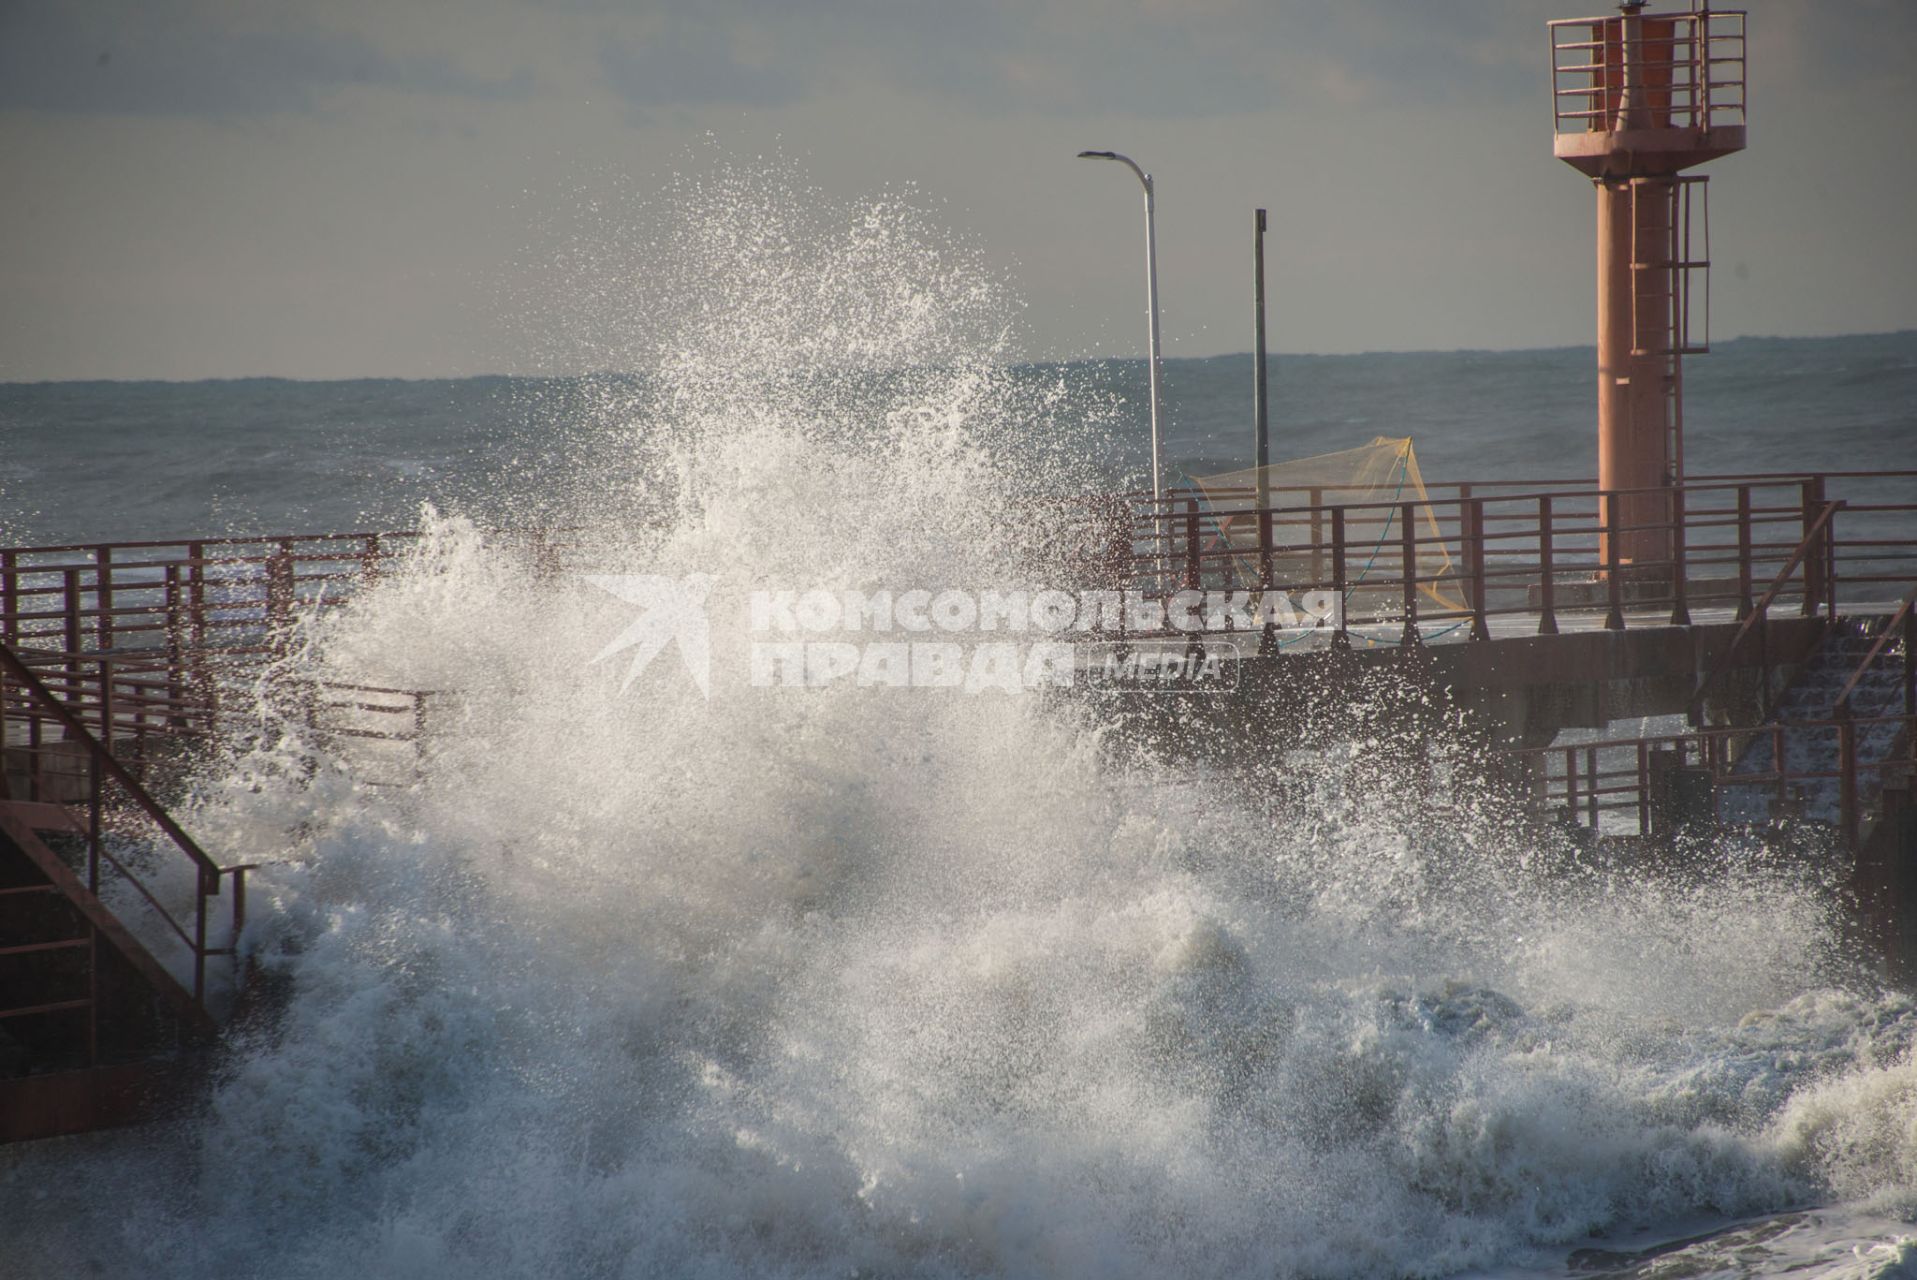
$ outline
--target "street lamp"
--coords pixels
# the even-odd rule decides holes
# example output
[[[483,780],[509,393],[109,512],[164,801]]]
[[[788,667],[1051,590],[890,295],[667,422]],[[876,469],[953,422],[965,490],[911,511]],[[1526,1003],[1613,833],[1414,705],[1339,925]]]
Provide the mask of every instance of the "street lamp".
[[[1126,165],[1133,171],[1143,186],[1146,223],[1146,256],[1148,296],[1150,411],[1152,462],[1152,488],[1154,508],[1162,518],[1163,497],[1161,475],[1161,428],[1160,334],[1156,269],[1154,184],[1151,176],[1129,157],[1112,151],[1087,150],[1079,152],[1077,157],[1117,161]]]

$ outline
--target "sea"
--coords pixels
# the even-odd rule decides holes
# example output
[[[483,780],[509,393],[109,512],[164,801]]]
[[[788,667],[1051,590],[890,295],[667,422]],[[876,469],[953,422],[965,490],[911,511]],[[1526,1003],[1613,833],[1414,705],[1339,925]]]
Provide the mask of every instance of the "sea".
[[[285,724],[232,745],[193,779],[179,817],[220,860],[258,863],[242,947],[270,998],[230,1026],[201,1086],[154,1126],[0,1149],[0,1277],[1285,1277],[1917,1275],[1917,1002],[1859,958],[1823,876],[1758,854],[1712,858],[1708,875],[1585,865],[1472,789],[1468,741],[1272,743],[1242,771],[1196,772],[1139,749],[1091,703],[1006,688],[764,687],[742,676],[753,591],[1027,586],[1043,582],[1043,532],[1030,497],[1137,484],[1145,469],[1145,369],[1139,361],[1020,361],[1015,281],[918,214],[883,203],[781,238],[749,178],[658,210],[671,269],[631,276],[645,333],[604,339],[622,373],[420,381],[56,383],[0,385],[0,544],[13,545],[364,529],[421,530],[405,561],[342,607],[306,618],[285,662],[310,676],[436,691],[430,731],[405,786],[383,786]],[[1274,458],[1411,435],[1427,479],[1585,477],[1593,457],[1593,352],[1576,349],[1275,356],[1271,373]],[[1917,468],[1917,332],[1852,338],[1737,338],[1686,364],[1692,471]],[[498,529],[561,527],[608,572],[697,583],[710,632],[708,681],[667,655],[640,671],[617,646],[633,607],[603,583],[538,570]],[[1200,475],[1249,461],[1251,361],[1242,355],[1166,363],[1167,460]]]
[[[264,378],[191,382],[0,383],[0,541],[18,546],[208,535],[413,528],[423,502],[493,523],[527,515],[528,504],[560,510],[582,465],[617,467],[617,438],[632,424],[607,421],[647,401],[648,377],[625,373],[555,377],[307,381]],[[1411,437],[1426,480],[1594,479],[1596,357],[1589,346],[1530,350],[1271,355],[1268,360],[1270,455],[1276,462],[1356,446],[1378,436]],[[1698,474],[1917,469],[1917,331],[1831,338],[1735,338],[1685,362],[1687,471]],[[1084,465],[1105,488],[1149,486],[1149,391],[1143,360],[1010,363],[1005,373],[1037,394],[1065,387],[1085,407],[1047,406],[1047,426],[1073,438]],[[1169,481],[1251,466],[1254,455],[1252,357],[1244,354],[1163,362],[1163,450]],[[523,478],[544,473],[554,478],[548,493]]]

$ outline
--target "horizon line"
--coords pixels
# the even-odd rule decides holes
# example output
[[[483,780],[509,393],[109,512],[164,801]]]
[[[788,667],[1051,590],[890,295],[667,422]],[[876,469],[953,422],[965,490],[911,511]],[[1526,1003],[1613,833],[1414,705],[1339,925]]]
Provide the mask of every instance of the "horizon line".
[[[608,377],[638,377],[641,371],[603,368],[557,373],[491,371],[460,374],[422,375],[390,374],[310,376],[263,373],[188,377],[100,377],[0,378],[0,388],[86,384],[133,385],[143,384],[192,385],[207,383],[270,382],[323,384],[330,383],[381,382],[415,383],[496,380],[551,381]],[[1521,347],[1387,348],[1348,352],[1270,351],[1272,359],[1359,359],[1378,356],[1513,355],[1595,350],[1595,342]],[[1714,348],[1749,341],[1831,342],[1868,338],[1891,338],[1917,334],[1917,327],[1832,334],[1744,334],[1714,342]],[[1020,359],[1008,362],[1012,367],[1144,363],[1148,357],[1141,355]],[[1161,356],[1163,364],[1251,358],[1251,350],[1237,350],[1203,355]]]

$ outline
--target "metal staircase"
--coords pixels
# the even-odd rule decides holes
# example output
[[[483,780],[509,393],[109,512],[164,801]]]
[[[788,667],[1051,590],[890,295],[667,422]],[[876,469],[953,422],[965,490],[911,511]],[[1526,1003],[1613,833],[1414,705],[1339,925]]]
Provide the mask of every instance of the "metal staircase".
[[[1900,628],[1912,608],[1908,600],[1899,613],[1871,624],[1836,624],[1828,630],[1819,647],[1780,694],[1760,730],[1730,768],[1722,812],[1727,821],[1765,822],[1787,807],[1802,816],[1841,827],[1852,841],[1886,781],[1886,768],[1908,755],[1908,735],[1914,688],[1908,638]],[[1771,783],[1756,783],[1755,778],[1793,777],[1782,807]],[[1739,777],[1753,778],[1751,785],[1736,785]]]
[[[168,1077],[187,1049],[211,1034],[234,985],[215,981],[208,960],[235,957],[244,915],[246,866],[220,867],[193,841],[113,749],[136,713],[114,703],[111,674],[105,676],[90,724],[13,649],[0,644],[0,724],[7,731],[0,755],[0,1141],[42,1137],[124,1123],[144,1116],[172,1090]]]

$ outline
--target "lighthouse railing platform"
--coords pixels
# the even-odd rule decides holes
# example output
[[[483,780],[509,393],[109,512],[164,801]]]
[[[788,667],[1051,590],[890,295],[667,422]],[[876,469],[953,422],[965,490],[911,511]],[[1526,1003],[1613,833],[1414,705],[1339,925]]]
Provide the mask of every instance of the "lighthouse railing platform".
[[[1701,129],[1746,123],[1746,11],[1729,9],[1701,9],[1687,12],[1649,13],[1558,20],[1549,22],[1555,133],[1599,131],[1632,127],[1625,117],[1627,105],[1643,107],[1642,127]],[[1646,101],[1633,105],[1626,100],[1627,69],[1630,83],[1642,89]]]

